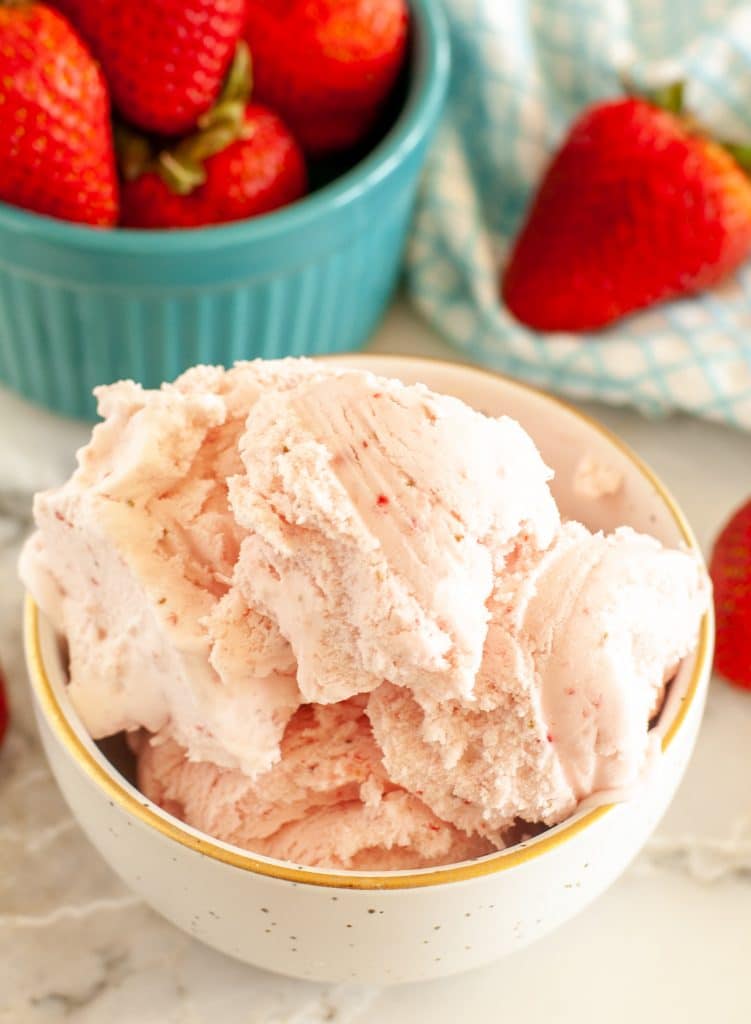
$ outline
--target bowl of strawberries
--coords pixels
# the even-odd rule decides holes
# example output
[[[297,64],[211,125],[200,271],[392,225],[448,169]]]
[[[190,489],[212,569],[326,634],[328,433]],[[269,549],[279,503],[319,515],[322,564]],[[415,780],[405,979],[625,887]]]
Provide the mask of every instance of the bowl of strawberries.
[[[0,0],[0,382],[58,413],[88,418],[94,415],[93,387],[126,376],[153,388],[191,364],[350,350],[366,342],[396,284],[419,176],[443,106],[449,74],[449,42],[444,18],[435,0],[165,0],[48,0]]]

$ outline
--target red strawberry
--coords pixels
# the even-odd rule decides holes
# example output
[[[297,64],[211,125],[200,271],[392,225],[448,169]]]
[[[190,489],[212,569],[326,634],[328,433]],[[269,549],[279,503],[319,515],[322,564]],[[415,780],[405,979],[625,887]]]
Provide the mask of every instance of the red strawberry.
[[[725,150],[694,129],[686,119],[643,100],[630,98],[596,104],[577,119],[544,177],[525,224],[515,243],[503,281],[503,296],[509,309],[521,321],[536,329],[581,331],[597,328],[654,303],[699,291],[717,282],[743,261],[751,248],[751,184],[735,159]]]
[[[68,23],[57,13],[38,2],[0,4],[0,200],[53,217],[102,226],[112,226],[117,220],[117,185],[107,90],[101,71]]]
[[[127,140],[123,149],[122,224],[127,227],[150,228],[188,228],[248,218],[276,209],[302,196],[306,189],[306,169],[301,149],[280,118],[265,106],[247,102],[248,56],[245,44],[239,44],[237,58],[219,103],[202,121],[203,130],[181,141],[173,150],[163,150],[153,160],[148,153],[145,171],[138,164],[144,162],[144,149],[136,151],[138,163],[131,167],[128,157],[132,150]]]
[[[299,147],[279,117],[266,107],[251,103],[245,107],[244,124],[248,134],[203,161],[204,180],[184,192],[179,172],[172,176],[168,154],[161,154],[163,174],[156,171],[147,172],[122,186],[122,226],[143,228],[194,227],[243,219],[268,212],[291,202],[304,194],[306,185],[305,163]]]
[[[710,572],[714,588],[714,599],[717,625],[715,661],[715,668],[731,682],[741,687],[751,689],[751,500],[733,514],[720,533],[715,543],[710,564]]]
[[[6,734],[9,720],[9,713],[6,692],[6,687],[4,675],[0,668],[0,742],[1,744]]]
[[[249,0],[246,33],[253,59],[255,97],[279,111],[309,153],[320,154],[349,147],[366,136],[395,81],[405,55],[408,26],[408,11],[405,0]]]
[[[143,2],[128,0],[55,0],[58,5],[83,35],[100,61],[107,77],[115,104],[124,117],[143,130],[169,135],[187,133],[216,100],[243,28],[245,0],[150,0]]]

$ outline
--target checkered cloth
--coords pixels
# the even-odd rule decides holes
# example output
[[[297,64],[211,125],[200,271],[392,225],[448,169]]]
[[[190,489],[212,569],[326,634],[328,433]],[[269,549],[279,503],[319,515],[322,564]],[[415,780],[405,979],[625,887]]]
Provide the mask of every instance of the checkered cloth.
[[[717,289],[695,298],[658,306],[599,333],[544,335],[521,327],[499,303],[499,272],[533,189],[554,146],[575,114],[593,99],[619,94],[622,73],[646,86],[685,76],[687,105],[726,138],[751,140],[751,3],[728,0],[444,0],[451,26],[453,46],[452,85],[448,112],[431,156],[407,256],[408,287],[421,311],[469,358],[573,397],[633,405],[652,416],[676,409],[751,430],[751,262]]]

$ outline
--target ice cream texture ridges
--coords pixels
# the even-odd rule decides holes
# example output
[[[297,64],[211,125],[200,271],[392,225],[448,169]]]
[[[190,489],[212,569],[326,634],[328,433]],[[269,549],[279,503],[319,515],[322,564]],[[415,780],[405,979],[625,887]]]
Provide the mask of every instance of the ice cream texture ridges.
[[[261,854],[312,866],[377,870],[421,867],[477,857],[507,844],[520,830],[558,823],[596,793],[628,792],[643,771],[650,742],[649,723],[661,704],[665,683],[694,645],[710,589],[699,559],[624,528],[606,537],[560,518],[548,484],[552,476],[527,433],[512,419],[487,417],[453,398],[365,373],[292,359],[195,368],[154,392],[127,381],[98,389],[101,422],[68,482],[35,498],[36,531],[22,554],[21,572],[28,588],[68,644],[71,702],[94,739],[127,730],[138,756],[138,781],[145,794],[198,829]]]

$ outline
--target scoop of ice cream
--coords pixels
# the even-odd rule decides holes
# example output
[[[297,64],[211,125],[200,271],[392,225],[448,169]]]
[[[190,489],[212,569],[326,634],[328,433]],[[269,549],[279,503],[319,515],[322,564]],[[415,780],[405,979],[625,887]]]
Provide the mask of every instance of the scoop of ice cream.
[[[97,738],[140,726],[157,732],[169,722],[176,738],[196,756],[257,773],[274,761],[285,725],[300,702],[293,653],[274,623],[228,590],[243,534],[227,503],[227,478],[244,470],[237,446],[249,410],[264,390],[291,387],[300,376],[312,373],[312,364],[292,360],[274,364],[242,364],[227,372],[219,368],[197,367],[158,391],[147,391],[128,381],[97,390],[103,420],[79,456],[79,468],[63,487],[37,495],[34,511],[38,529],[22,556],[21,573],[31,592],[67,640],[70,660],[70,697],[89,732]]]
[[[312,866],[381,870],[427,866],[480,856],[532,826],[559,822],[587,796],[628,788],[640,775],[649,745],[648,724],[662,697],[665,680],[693,645],[708,596],[705,574],[694,558],[624,529],[607,538],[561,520],[547,484],[551,475],[522,427],[507,418],[493,419],[425,388],[296,360],[197,368],[155,392],[126,381],[98,391],[103,421],[79,456],[79,468],[66,484],[35,499],[36,532],[21,558],[24,581],[69,645],[70,698],[94,738],[139,729],[139,779],[145,793],[196,828],[259,853]]]
[[[661,700],[664,685],[682,657],[693,648],[709,595],[705,572],[694,556],[664,548],[655,540],[624,528],[609,536],[590,534],[582,525],[569,522],[546,552],[519,550],[498,582],[492,605],[492,618],[473,700],[436,701],[432,696],[385,684],[371,695],[368,710],[390,779],[422,798],[438,815],[465,830],[502,843],[505,830],[519,820],[555,824],[573,812],[583,798],[635,785],[647,757],[649,721]]]
[[[421,867],[469,859],[492,851],[492,845],[481,839],[470,837],[435,816],[418,798],[393,785],[388,779],[360,699],[324,706],[307,705],[300,708],[291,720],[283,737],[281,761],[253,782],[242,773],[188,760],[183,748],[170,739],[140,737],[137,742],[139,787],[150,799],[189,824],[224,841],[267,856],[308,866],[372,870]]]
[[[283,394],[269,394],[253,405],[240,445],[245,471],[230,482],[230,501],[238,521],[247,531],[234,574],[234,587],[276,622],[291,645],[298,663],[298,683],[305,700],[328,703],[374,689],[384,680],[448,698],[471,695],[482,656],[489,616],[486,605],[508,553],[522,536],[531,547],[547,547],[560,522],[548,485],[550,473],[527,434],[514,420],[488,418],[457,400],[367,374],[347,374],[334,379],[310,379]]]
[[[547,483],[550,473],[518,423],[481,416],[459,401],[361,373],[319,369],[309,361],[289,360],[222,368],[198,367],[155,392],[127,381],[98,390],[102,422],[79,455],[79,469],[63,487],[37,496],[35,514],[39,530],[22,558],[22,576],[66,638],[70,653],[70,696],[90,733],[97,738],[124,729],[170,730],[191,757],[256,774],[273,764],[284,727],[303,697],[330,702],[376,687],[384,678],[449,695],[470,694],[482,655],[494,576],[520,535],[543,547],[551,539],[559,520]]]

